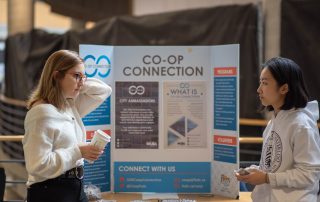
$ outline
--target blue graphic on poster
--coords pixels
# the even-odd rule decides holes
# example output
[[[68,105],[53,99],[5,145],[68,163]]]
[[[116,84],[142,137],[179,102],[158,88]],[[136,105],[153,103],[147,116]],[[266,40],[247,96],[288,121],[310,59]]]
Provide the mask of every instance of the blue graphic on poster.
[[[213,93],[214,95],[214,129],[237,131],[237,80],[236,71],[234,67],[227,67],[223,68],[215,68],[214,89]]]
[[[111,96],[110,96],[97,108],[89,114],[82,119],[84,123],[85,126],[104,125],[108,125],[111,123],[110,118],[111,120],[110,113],[111,115],[111,110],[110,106]]]
[[[115,186],[114,188],[115,192],[153,192],[166,193],[170,192],[183,193],[209,193],[211,186],[210,184],[211,176],[210,172],[211,166],[210,162],[114,162],[114,168]]]
[[[109,46],[84,45],[80,45],[79,50],[80,57],[84,60],[85,69],[85,73],[88,78],[93,77],[99,79],[112,87],[113,76],[111,72],[112,68],[113,47]],[[84,169],[84,185],[92,184],[99,187],[102,192],[106,192],[111,190],[110,178],[111,170],[110,166],[111,162],[111,143],[108,143],[103,153],[100,158],[93,163],[89,163],[85,160]],[[111,136],[110,123],[111,125],[111,95],[99,106],[93,111],[87,115],[82,119],[87,131],[86,138],[89,143],[93,136],[95,130],[100,129],[107,133],[107,134]]]

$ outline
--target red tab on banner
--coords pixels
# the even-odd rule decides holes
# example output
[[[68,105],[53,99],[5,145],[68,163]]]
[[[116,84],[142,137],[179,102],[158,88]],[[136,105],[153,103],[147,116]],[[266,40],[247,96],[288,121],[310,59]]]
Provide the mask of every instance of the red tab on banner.
[[[215,67],[214,70],[214,76],[236,76],[237,74],[237,68],[235,67]]]
[[[236,137],[226,136],[214,135],[214,143],[217,144],[232,145],[237,145],[237,139]]]

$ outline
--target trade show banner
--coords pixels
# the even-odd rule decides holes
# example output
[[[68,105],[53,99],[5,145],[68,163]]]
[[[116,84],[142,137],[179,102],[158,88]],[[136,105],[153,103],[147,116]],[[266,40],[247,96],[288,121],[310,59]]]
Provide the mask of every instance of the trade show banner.
[[[80,45],[80,53],[86,64],[86,74],[100,77],[110,71],[107,77],[113,89],[111,100],[107,101],[111,114],[105,111],[111,121],[103,126],[94,117],[104,117],[99,115],[92,117],[86,126],[90,129],[105,128],[111,130],[112,135],[111,162],[112,169],[111,178],[112,190],[116,192],[148,192],[171,193],[216,193],[234,198],[238,197],[239,185],[233,174],[233,170],[238,168],[239,162],[238,155],[238,91],[239,45],[209,46],[110,46]]]
[[[99,79],[103,81],[109,85],[112,85],[113,81],[111,67],[111,60],[113,52],[113,47],[97,46],[91,46],[93,48],[88,48],[89,46],[80,46],[80,56],[83,60],[85,64],[85,73],[87,77],[93,77]],[[85,162],[84,183],[87,185],[92,184],[98,186],[102,192],[106,192],[111,191],[111,154],[111,146],[112,145],[108,144],[105,149],[104,153],[98,160],[93,163]],[[83,121],[87,131],[87,142],[91,141],[95,130],[100,129],[112,137],[111,130],[111,98],[109,97],[95,110],[83,118]]]
[[[212,191],[214,194],[221,195],[228,197],[237,198],[239,195],[239,183],[234,176],[234,170],[239,169],[239,106],[239,52],[237,48],[231,48],[227,46],[215,46],[216,48],[212,55],[212,78],[213,100],[213,124],[210,125],[213,126],[213,154],[212,171],[213,175],[212,182]]]

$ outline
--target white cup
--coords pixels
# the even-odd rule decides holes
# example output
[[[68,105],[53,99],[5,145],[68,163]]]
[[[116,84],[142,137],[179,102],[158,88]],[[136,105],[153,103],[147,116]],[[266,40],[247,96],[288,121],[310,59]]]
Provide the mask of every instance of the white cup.
[[[94,132],[94,135],[91,141],[91,144],[97,147],[102,150],[103,149],[104,149],[108,142],[109,143],[111,141],[111,137],[107,134],[101,130],[99,129]]]
[[[90,144],[91,144],[97,147],[101,150],[103,150],[107,144],[111,141],[111,137],[107,134],[101,130],[99,129],[94,132],[94,135],[92,139]],[[93,161],[88,161],[89,163],[93,163]]]

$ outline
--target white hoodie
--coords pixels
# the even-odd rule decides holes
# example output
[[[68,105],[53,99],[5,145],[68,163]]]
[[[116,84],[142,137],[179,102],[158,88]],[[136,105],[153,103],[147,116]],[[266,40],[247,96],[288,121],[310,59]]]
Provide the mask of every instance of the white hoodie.
[[[88,78],[75,101],[69,101],[70,107],[65,111],[61,111],[51,104],[39,104],[29,110],[25,119],[25,134],[22,142],[23,144],[26,166],[28,173],[28,178],[27,187],[37,182],[41,182],[58,176],[70,169],[83,164],[82,156],[78,145],[86,141],[86,132],[81,118],[99,106],[111,93],[111,88],[106,84],[98,79]]]
[[[319,130],[316,124],[319,117],[318,101],[313,101],[308,103],[305,108],[286,110],[282,110],[274,117],[270,120],[263,134],[263,146],[259,168],[269,173],[270,184],[257,185],[252,194],[253,202],[316,202],[318,196],[320,173],[320,143]]]

